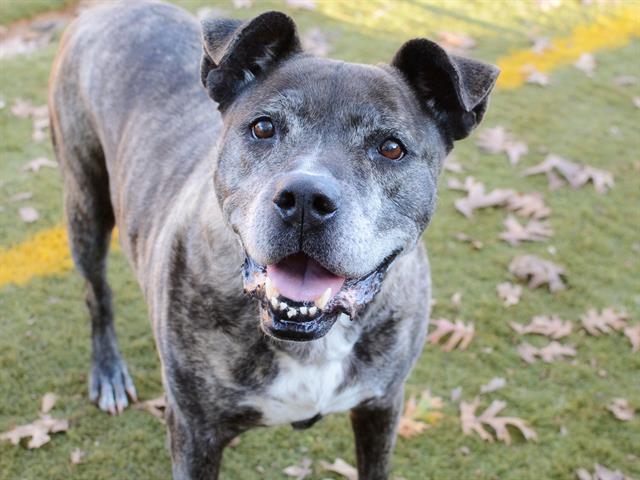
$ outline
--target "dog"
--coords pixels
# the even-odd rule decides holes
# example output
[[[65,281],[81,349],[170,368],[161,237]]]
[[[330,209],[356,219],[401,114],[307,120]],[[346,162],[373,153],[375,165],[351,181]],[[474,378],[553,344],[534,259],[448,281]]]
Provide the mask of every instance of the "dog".
[[[413,39],[402,45],[389,64],[370,66],[315,57],[303,51],[293,20],[281,12],[267,12],[248,21],[210,18],[200,24],[179,8],[161,3],[142,2],[101,6],[83,13],[65,32],[51,73],[49,101],[53,142],[63,177],[65,214],[72,257],[87,286],[86,299],[92,326],[92,360],[88,396],[103,410],[116,415],[136,399],[136,390],[119,351],[113,321],[111,294],[106,278],[106,260],[114,225],[119,227],[119,240],[144,294],[161,362],[167,401],[167,421],[173,476],[177,479],[217,478],[225,445],[252,427],[290,423],[295,428],[307,428],[329,413],[350,411],[360,480],[387,479],[403,400],[403,385],[424,344],[430,310],[430,269],[421,236],[435,212],[438,176],[447,153],[481,121],[498,74],[495,66],[451,55],[428,39]]]

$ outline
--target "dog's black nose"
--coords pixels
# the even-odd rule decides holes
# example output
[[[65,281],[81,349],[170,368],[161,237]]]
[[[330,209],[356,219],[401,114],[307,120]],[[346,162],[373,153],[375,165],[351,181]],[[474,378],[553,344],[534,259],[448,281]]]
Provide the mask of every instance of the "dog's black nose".
[[[339,186],[335,180],[326,176],[301,173],[293,173],[284,177],[278,182],[276,192],[273,199],[275,209],[285,222],[297,226],[302,224],[310,226],[324,223],[335,215],[339,207],[341,196]]]

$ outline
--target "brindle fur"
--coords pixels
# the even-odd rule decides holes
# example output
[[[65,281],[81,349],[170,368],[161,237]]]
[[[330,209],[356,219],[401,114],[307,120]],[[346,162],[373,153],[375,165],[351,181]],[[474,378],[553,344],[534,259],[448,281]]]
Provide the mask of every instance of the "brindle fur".
[[[393,66],[366,66],[315,58],[301,52],[291,20],[274,12],[248,24],[221,19],[204,22],[204,58],[199,24],[179,8],[159,3],[136,2],[132,5],[100,6],[83,14],[65,33],[51,76],[50,105],[53,140],[64,180],[64,204],[73,258],[87,285],[87,301],[92,323],[93,354],[90,396],[105,411],[120,412],[136,394],[116,342],[109,286],[106,280],[106,258],[113,226],[118,224],[120,241],[145,296],[161,362],[168,403],[167,419],[175,479],[217,478],[224,446],[237,435],[264,422],[258,403],[247,400],[263,396],[280,372],[278,358],[284,354],[302,364],[318,364],[332,352],[328,337],[305,343],[283,342],[266,336],[259,328],[259,305],[243,294],[240,272],[245,250],[257,261],[268,264],[302,248],[334,271],[354,278],[371,271],[396,249],[403,251],[388,271],[379,294],[343,331],[354,346],[341,365],[345,376],[336,393],[356,385],[371,393],[351,410],[361,480],[386,479],[401,407],[404,381],[422,349],[429,316],[430,288],[429,266],[420,237],[435,207],[437,175],[454,139],[465,137],[482,116],[497,71],[474,61],[476,72],[452,86],[448,72],[421,77],[412,64],[424,61],[439,66],[449,58],[421,44],[401,51]],[[334,176],[343,185],[344,210],[336,221],[322,231],[301,234],[280,228],[273,217],[271,199],[279,174],[296,168]],[[274,152],[246,139],[247,121],[264,111],[277,112],[287,136]],[[380,161],[366,143],[379,126],[404,133],[410,152],[403,164]],[[234,35],[246,26],[245,44],[233,46]],[[456,104],[452,88],[464,94]],[[209,96],[219,101],[220,115]],[[307,426],[301,417],[294,425]]]

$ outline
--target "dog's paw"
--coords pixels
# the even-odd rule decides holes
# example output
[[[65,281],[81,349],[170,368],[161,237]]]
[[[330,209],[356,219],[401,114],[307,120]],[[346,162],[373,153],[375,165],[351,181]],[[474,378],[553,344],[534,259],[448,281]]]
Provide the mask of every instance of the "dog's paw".
[[[114,415],[121,414],[129,404],[130,399],[133,403],[137,402],[137,393],[124,361],[119,358],[113,358],[108,361],[104,361],[100,362],[94,361],[91,372],[89,383],[89,394],[90,400],[98,406],[101,410]]]

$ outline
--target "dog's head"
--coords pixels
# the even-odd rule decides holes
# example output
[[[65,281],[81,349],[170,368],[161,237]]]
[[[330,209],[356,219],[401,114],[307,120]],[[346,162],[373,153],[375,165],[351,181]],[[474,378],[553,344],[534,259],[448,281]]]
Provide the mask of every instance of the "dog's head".
[[[414,39],[402,46],[389,65],[369,66],[313,57],[302,51],[293,21],[283,13],[269,12],[244,23],[233,20],[208,20],[203,23],[204,53],[201,69],[202,83],[223,114],[224,124],[215,174],[216,192],[226,220],[239,237],[247,255],[243,270],[245,290],[260,299],[263,331],[277,338],[302,341],[316,339],[327,333],[341,312],[354,318],[376,295],[386,272],[396,256],[414,246],[432,217],[435,205],[438,173],[454,141],[466,137],[482,118],[499,70],[493,66],[450,55],[430,40]]]

